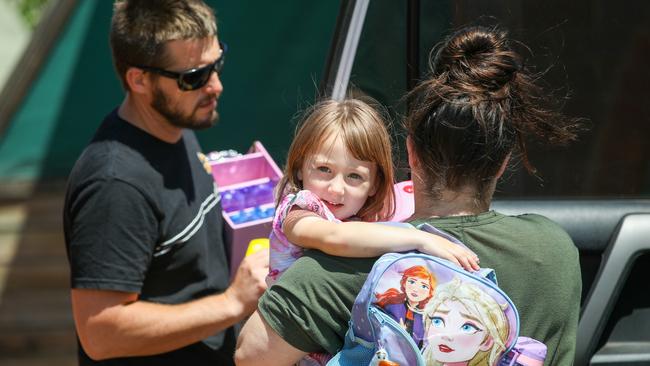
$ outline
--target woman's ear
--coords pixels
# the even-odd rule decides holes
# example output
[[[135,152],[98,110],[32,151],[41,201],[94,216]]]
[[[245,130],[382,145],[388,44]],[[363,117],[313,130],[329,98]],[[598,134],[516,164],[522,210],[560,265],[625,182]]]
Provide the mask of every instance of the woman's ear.
[[[148,93],[150,84],[150,80],[146,76],[143,70],[133,67],[129,67],[126,72],[125,79],[130,91],[134,93],[141,94]]]
[[[420,167],[419,166],[419,162],[417,156],[415,152],[415,147],[412,140],[411,136],[408,136],[406,140],[407,149],[408,161],[409,166],[411,169]]]
[[[497,173],[495,178],[498,180],[503,174],[508,166],[511,155],[511,153],[508,153],[508,154],[504,159]]]

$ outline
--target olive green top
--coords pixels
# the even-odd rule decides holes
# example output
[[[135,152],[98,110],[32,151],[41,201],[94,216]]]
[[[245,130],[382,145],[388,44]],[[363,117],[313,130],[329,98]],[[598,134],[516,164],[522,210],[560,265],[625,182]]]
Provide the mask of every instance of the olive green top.
[[[566,232],[555,223],[543,216],[531,214],[516,216],[508,216],[492,211],[473,216],[460,216],[411,221],[416,225],[426,222],[456,237],[478,254],[481,267],[493,268],[496,272],[499,284],[516,305],[520,316],[520,336],[527,336],[544,342],[549,347],[545,365],[572,365],[574,357],[581,291],[581,280],[577,249]],[[277,283],[267,290],[259,301],[259,312],[265,320],[282,338],[295,347],[304,351],[336,353],[342,346],[350,317],[350,310],[376,258],[358,259],[331,256],[315,250],[309,250],[284,273]]]

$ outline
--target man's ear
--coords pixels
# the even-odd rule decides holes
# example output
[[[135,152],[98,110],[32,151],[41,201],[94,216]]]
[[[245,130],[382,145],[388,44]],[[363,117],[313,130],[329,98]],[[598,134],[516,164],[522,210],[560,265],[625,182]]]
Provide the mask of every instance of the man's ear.
[[[491,349],[494,344],[494,339],[490,336],[488,335],[479,348],[482,351],[487,351]]]
[[[125,79],[130,91],[134,93],[141,94],[148,93],[150,85],[151,85],[150,81],[145,74],[143,70],[131,67],[126,70]]]

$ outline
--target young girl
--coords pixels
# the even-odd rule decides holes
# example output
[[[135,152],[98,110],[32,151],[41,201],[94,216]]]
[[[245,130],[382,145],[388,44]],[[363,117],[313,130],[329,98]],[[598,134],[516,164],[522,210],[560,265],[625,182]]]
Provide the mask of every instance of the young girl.
[[[389,219],[394,211],[393,173],[390,139],[383,120],[374,108],[360,100],[349,99],[342,101],[325,100],[312,108],[298,130],[289,151],[284,175],[278,186],[279,198],[270,239],[271,252],[269,282],[273,283],[302,253],[304,248],[315,248],[331,255],[353,257],[374,257],[387,252],[416,250],[450,260],[469,270],[478,270],[478,258],[474,253],[442,238],[416,229],[369,223]]]

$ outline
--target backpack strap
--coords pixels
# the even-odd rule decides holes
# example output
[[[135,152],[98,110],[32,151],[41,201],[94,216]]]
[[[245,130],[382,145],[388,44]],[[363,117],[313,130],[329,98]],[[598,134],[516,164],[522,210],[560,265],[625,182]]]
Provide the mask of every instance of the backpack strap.
[[[423,223],[414,227],[418,229],[426,232],[440,236],[467,249],[471,251],[466,245],[453,236],[438,229],[428,223]],[[498,286],[498,282],[497,280],[496,273],[493,269],[489,268],[482,268],[473,274],[485,278],[489,280]]]
[[[418,228],[417,229],[433,234],[440,236],[467,249],[471,251],[466,245],[459,240],[453,236],[447,233],[436,228],[428,223],[423,223],[414,227]]]

